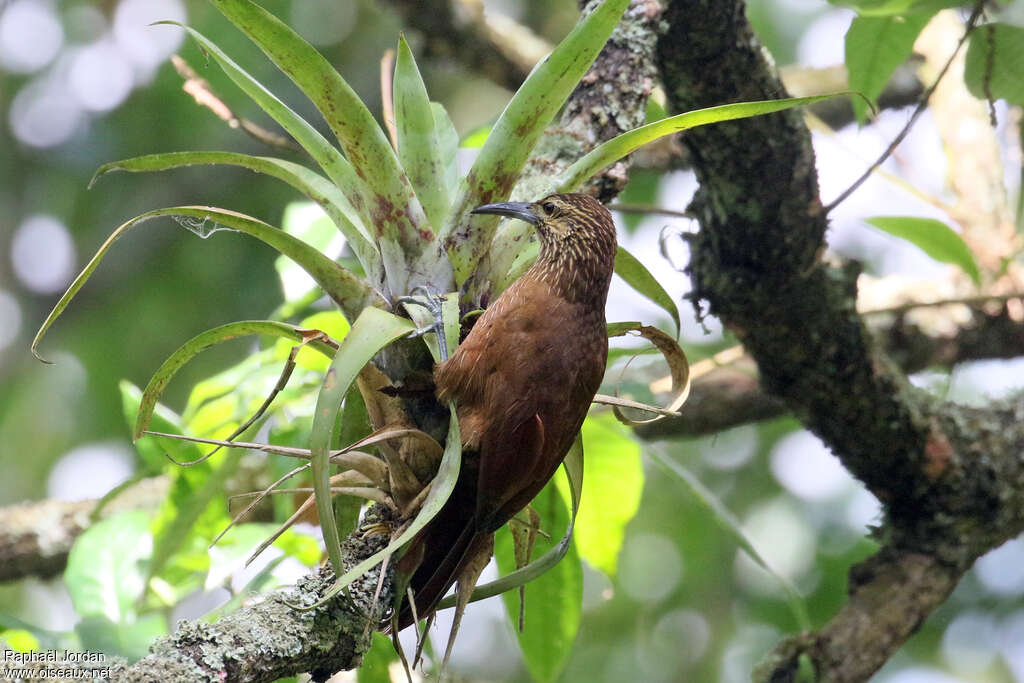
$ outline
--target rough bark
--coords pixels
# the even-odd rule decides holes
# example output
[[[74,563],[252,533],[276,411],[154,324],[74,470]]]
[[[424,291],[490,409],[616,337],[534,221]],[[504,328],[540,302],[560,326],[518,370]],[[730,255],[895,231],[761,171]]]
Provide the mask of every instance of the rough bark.
[[[692,239],[690,273],[694,283],[694,300],[704,302],[738,337],[761,368],[763,386],[833,449],[845,466],[883,502],[887,520],[878,535],[883,549],[851,574],[851,601],[820,631],[783,644],[759,675],[759,680],[793,681],[801,653],[810,656],[820,681],[862,681],[880,667],[953,587],[978,556],[1024,530],[1024,463],[1020,454],[1024,439],[1020,405],[1009,405],[980,410],[944,404],[916,389],[874,343],[855,307],[857,267],[832,267],[821,260],[827,219],[821,207],[809,135],[798,112],[785,112],[751,120],[696,129],[683,136],[701,186],[689,210],[699,218],[701,231]],[[660,41],[659,57],[671,109],[681,111],[736,101],[783,97],[785,92],[745,18],[743,2],[735,0],[673,0],[665,13],[671,29]],[[899,594],[916,606],[893,613],[886,598]]]
[[[10,581],[26,577],[51,578],[63,572],[71,547],[78,535],[95,521],[97,500],[71,501],[44,500],[19,504],[0,509],[0,582]],[[145,479],[112,499],[99,514],[101,518],[123,509],[154,508],[167,491],[166,479]]]
[[[390,572],[385,578],[379,600],[373,601],[378,588],[380,567],[375,568],[355,582],[344,592],[322,605],[304,610],[297,609],[292,605],[314,605],[334,582],[334,574],[326,565],[300,580],[294,588],[278,591],[211,623],[201,620],[180,622],[174,634],[158,640],[151,648],[151,654],[112,676],[111,681],[184,681],[207,682],[242,681],[254,683],[270,682],[301,672],[310,672],[314,681],[325,681],[336,672],[359,666],[391,593]],[[358,531],[343,541],[342,554],[346,569],[385,546],[388,538],[381,534],[363,534]],[[386,518],[386,509],[375,505],[366,515],[363,527]]]

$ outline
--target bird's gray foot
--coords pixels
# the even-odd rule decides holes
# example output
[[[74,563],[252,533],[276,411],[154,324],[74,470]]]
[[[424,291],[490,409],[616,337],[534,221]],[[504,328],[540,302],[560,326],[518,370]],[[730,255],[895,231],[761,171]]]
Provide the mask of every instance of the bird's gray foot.
[[[447,341],[444,329],[443,308],[444,298],[431,288],[424,285],[418,285],[412,289],[412,294],[420,293],[420,297],[410,296],[399,297],[396,302],[420,306],[426,309],[433,316],[433,324],[427,327],[416,330],[409,336],[421,336],[428,333],[434,333],[438,342],[440,359],[442,362],[448,359]]]

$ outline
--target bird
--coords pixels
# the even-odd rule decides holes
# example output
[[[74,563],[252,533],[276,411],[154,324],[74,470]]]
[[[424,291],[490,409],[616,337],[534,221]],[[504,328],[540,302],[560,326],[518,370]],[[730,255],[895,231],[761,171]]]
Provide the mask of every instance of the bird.
[[[587,194],[551,194],[535,202],[507,202],[481,205],[470,212],[523,220],[535,227],[540,246],[538,260],[483,312],[455,352],[433,368],[438,401],[455,403],[461,434],[463,458],[457,483],[444,507],[413,539],[398,564],[399,575],[407,578],[410,597],[403,595],[391,626],[396,631],[432,614],[440,600],[457,581],[459,601],[445,659],[446,663],[462,612],[478,577],[493,553],[493,533],[527,506],[556,472],[579,433],[590,404],[604,376],[608,346],[605,309],[617,248],[612,214],[598,201]]]

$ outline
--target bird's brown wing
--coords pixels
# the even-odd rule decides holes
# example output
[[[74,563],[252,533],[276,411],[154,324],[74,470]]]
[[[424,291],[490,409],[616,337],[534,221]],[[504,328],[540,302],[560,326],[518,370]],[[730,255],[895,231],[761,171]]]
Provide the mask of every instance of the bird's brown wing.
[[[441,397],[456,399],[465,448],[479,451],[477,522],[481,530],[492,531],[503,524],[536,494],[557,468],[576,435],[597,385],[603,372],[604,356],[598,353],[586,354],[583,362],[579,352],[595,343],[606,343],[603,320],[584,319],[581,306],[555,295],[545,282],[523,278],[517,281],[486,311],[453,357],[434,372]]]

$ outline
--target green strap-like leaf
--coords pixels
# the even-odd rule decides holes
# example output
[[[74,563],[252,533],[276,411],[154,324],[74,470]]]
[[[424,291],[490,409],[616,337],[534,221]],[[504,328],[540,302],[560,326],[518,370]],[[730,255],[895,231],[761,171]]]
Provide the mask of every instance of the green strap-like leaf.
[[[316,404],[310,436],[311,461],[316,504],[328,554],[336,574],[341,574],[340,540],[336,524],[329,479],[330,452],[338,416],[344,398],[362,368],[383,348],[399,337],[416,329],[411,322],[380,309],[367,308],[358,317],[336,353],[324,379]]]
[[[556,546],[535,561],[492,582],[476,587],[469,601],[473,602],[500,594],[519,587],[540,576],[556,565],[567,553],[571,545],[576,516],[579,508],[583,483],[583,472],[584,456],[582,440],[579,435],[562,463],[568,479],[572,503],[568,525],[565,533]],[[440,601],[438,609],[445,609],[455,605],[455,596],[450,596]]]
[[[562,173],[554,184],[559,192],[574,192],[589,178],[643,145],[665,136],[702,125],[772,113],[810,104],[850,93],[843,92],[825,95],[728,104],[687,112],[648,124],[622,134],[602,144],[580,159]]]
[[[347,316],[353,316],[367,306],[384,304],[383,299],[368,284],[321,253],[303,242],[268,224],[240,213],[214,207],[194,206],[181,206],[150,211],[127,221],[112,233],[69,287],[42,324],[33,341],[31,350],[38,358],[37,347],[46,331],[60,315],[91,275],[116,240],[137,225],[156,217],[173,216],[178,218],[180,224],[204,238],[218,230],[228,228],[248,234],[268,244],[303,267],[318,284],[332,297]]]
[[[461,179],[458,170],[457,155],[459,147],[459,137],[456,129],[451,119],[443,105],[437,102],[431,102],[431,108],[434,119],[434,126],[440,149],[444,172],[443,178],[447,189],[447,195],[450,199],[456,192]],[[446,220],[448,210],[450,206],[446,208]]]
[[[403,35],[399,40],[393,84],[393,94],[398,156],[435,231],[439,230],[446,218],[450,207],[444,162],[434,115],[426,89],[410,48]]]
[[[490,246],[498,221],[496,217],[477,217],[473,219],[473,228],[469,228],[469,211],[479,205],[505,199],[517,181],[521,171],[544,129],[564,103],[601,50],[630,0],[606,0],[599,7],[577,24],[567,37],[534,69],[501,114],[474,163],[458,196],[443,235],[445,245],[453,264],[457,284],[461,285]]]
[[[351,223],[359,228],[359,232],[372,242],[367,225],[372,225],[367,205],[372,193],[341,153],[304,119],[287,106],[225,54],[219,47],[196,30],[175,22],[159,22],[183,27],[217,63],[233,82],[289,133],[323,169],[332,182],[342,191],[348,202],[339,206]],[[380,272],[380,268],[364,265],[368,273],[375,274]]]
[[[311,609],[328,600],[361,576],[412,540],[415,536],[439,511],[450,496],[458,478],[461,462],[461,438],[454,404],[449,404],[450,419],[445,448],[438,471],[430,485],[430,490],[419,513],[407,529],[384,548],[360,563],[338,578],[337,582],[330,588],[320,600],[313,604],[304,606],[292,605],[298,609]]]
[[[659,306],[669,314],[676,325],[677,336],[681,327],[679,311],[673,299],[643,264],[624,248],[620,245],[617,250],[614,267],[615,272],[636,291]]]
[[[254,334],[261,334],[285,338],[297,342],[306,341],[306,336],[299,328],[282,322],[253,320],[234,322],[219,326],[203,332],[186,342],[167,358],[150,380],[145,389],[141,399],[132,437],[136,441],[148,427],[150,419],[157,403],[164,390],[178,370],[194,357],[207,348],[231,339]],[[318,338],[306,343],[329,358],[334,355],[334,348]]]
[[[960,235],[941,221],[927,218],[890,216],[869,218],[866,222],[879,229],[913,244],[937,261],[957,265],[969,276],[976,285],[980,285],[980,273],[972,252]]]
[[[574,192],[593,175],[624,157],[641,146],[662,137],[691,128],[718,122],[745,118],[779,111],[850,93],[837,93],[828,95],[731,104],[698,110],[659,120],[622,134],[600,145],[568,168],[558,177],[551,180],[549,189],[537,193],[541,197],[549,191]],[[486,233],[491,254],[490,270],[491,296],[496,295],[528,268],[537,251],[536,243],[528,238],[533,228],[521,221],[506,221],[496,235],[493,230]],[[457,254],[451,253],[457,274],[460,268]],[[469,233],[469,239],[486,232],[478,229]],[[484,224],[483,219],[477,219],[479,226]],[[674,317],[678,325],[678,313]]]
[[[248,0],[211,0],[213,5],[252,40],[311,100],[323,116],[338,140],[348,160],[359,172],[373,194],[367,208],[370,224],[375,228],[380,239],[398,244],[408,260],[412,260],[427,250],[433,238],[426,216],[384,133],[360,98],[321,54],[289,27],[260,6]],[[405,291],[408,274],[404,272],[389,272],[393,291]]]
[[[336,186],[314,171],[299,164],[278,158],[255,156],[237,153],[216,151],[191,151],[146,155],[104,164],[97,170],[89,184],[90,188],[101,177],[110,171],[144,172],[162,171],[180,167],[201,164],[217,164],[238,166],[274,177],[287,183],[320,206],[348,241],[363,267],[369,272],[379,268],[380,256],[371,237],[344,195]]]

